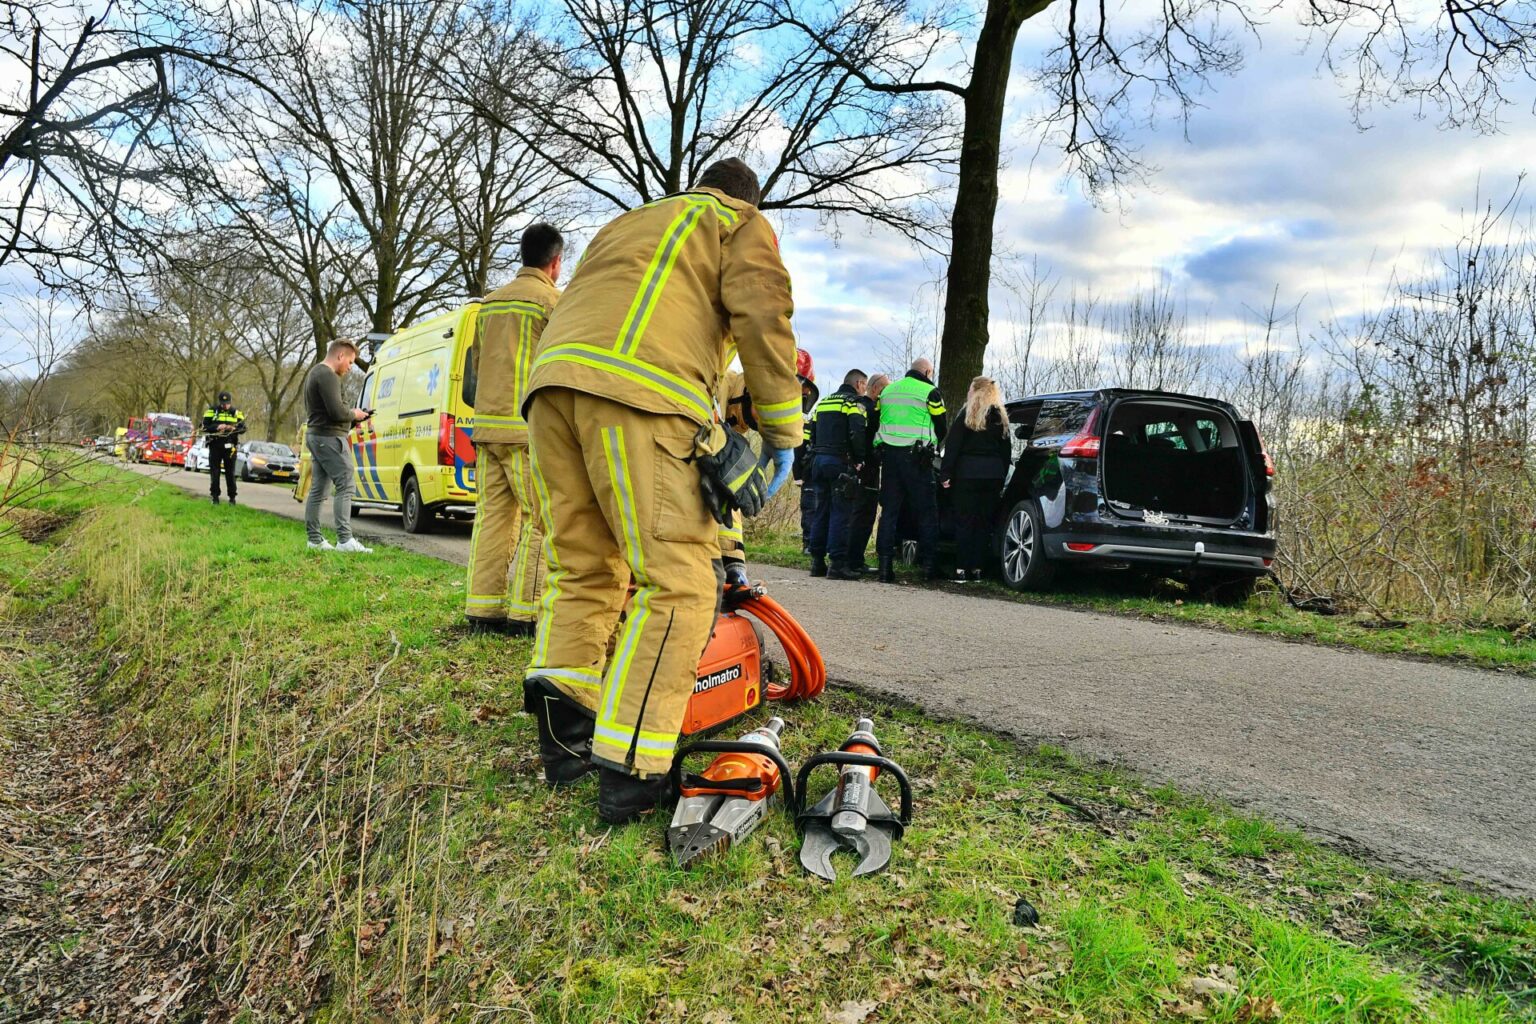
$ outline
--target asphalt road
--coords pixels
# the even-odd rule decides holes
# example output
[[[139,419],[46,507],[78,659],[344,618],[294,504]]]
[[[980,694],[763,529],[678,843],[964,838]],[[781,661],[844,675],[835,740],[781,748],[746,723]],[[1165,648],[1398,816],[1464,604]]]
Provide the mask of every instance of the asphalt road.
[[[1133,769],[1145,779],[1223,798],[1415,874],[1464,878],[1521,897],[1536,895],[1536,684],[1527,678],[1106,615],[987,599],[957,592],[814,580],[798,570],[762,567],[770,591],[816,636],[834,681],[912,702],[939,716],[962,719],[1023,740],[1040,740]],[[431,535],[407,536],[392,513],[366,512],[355,521],[357,534],[463,564],[467,555],[469,524],[452,522]],[[287,486],[246,484],[239,490],[242,503],[296,519],[303,514]],[[207,476],[139,467],[140,471],[206,494]]]

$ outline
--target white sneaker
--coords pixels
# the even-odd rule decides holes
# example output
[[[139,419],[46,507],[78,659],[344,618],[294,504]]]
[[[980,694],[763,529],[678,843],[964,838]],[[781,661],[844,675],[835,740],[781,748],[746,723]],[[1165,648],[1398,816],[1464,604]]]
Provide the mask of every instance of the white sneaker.
[[[334,550],[346,553],[372,553],[373,549],[364,545],[354,537],[343,543],[336,545]]]
[[[322,539],[320,543],[310,542],[307,543],[308,550],[315,551],[330,551],[336,549],[328,540]]]

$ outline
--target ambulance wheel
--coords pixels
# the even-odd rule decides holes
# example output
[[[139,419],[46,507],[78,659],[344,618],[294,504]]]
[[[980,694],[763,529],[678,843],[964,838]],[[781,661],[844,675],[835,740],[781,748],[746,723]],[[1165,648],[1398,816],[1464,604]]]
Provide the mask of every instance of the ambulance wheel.
[[[432,528],[434,513],[424,505],[416,478],[412,475],[406,478],[403,485],[401,511],[403,528],[407,533],[416,534],[429,532]]]

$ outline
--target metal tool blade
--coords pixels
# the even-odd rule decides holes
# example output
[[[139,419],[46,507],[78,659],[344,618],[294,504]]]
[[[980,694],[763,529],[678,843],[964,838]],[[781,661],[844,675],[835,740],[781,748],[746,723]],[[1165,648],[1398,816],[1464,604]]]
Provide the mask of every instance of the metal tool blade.
[[[800,862],[807,871],[830,882],[836,880],[836,874],[831,865],[832,856],[843,844],[842,838],[820,825],[811,825],[806,828],[802,842],[800,854]]]
[[[852,872],[853,877],[857,877],[875,873],[885,868],[889,862],[892,849],[892,832],[891,827],[878,822],[871,822],[863,833],[852,838],[853,844],[861,859]]]
[[[725,830],[717,827],[708,820],[684,826],[674,826],[668,830],[669,849],[677,866],[685,868],[708,856],[724,850],[729,844],[731,834]]]

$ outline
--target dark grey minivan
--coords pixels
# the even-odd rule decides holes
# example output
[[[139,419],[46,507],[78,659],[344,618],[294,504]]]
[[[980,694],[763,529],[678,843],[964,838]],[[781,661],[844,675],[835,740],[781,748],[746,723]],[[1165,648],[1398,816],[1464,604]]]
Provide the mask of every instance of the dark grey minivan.
[[[1252,592],[1255,580],[1268,572],[1275,555],[1275,505],[1270,483],[1274,470],[1255,426],[1226,401],[1166,392],[1113,388],[1027,397],[1007,404],[1014,437],[1014,466],[1004,488],[997,534],[1002,579],[1016,590],[1045,588],[1058,570],[1072,566],[1129,566],[1184,578],[1215,598],[1237,601]]]

